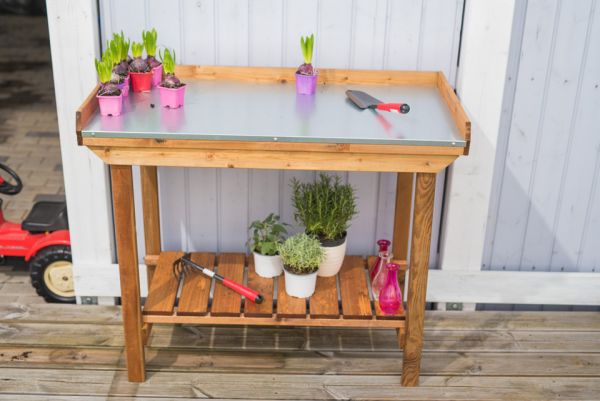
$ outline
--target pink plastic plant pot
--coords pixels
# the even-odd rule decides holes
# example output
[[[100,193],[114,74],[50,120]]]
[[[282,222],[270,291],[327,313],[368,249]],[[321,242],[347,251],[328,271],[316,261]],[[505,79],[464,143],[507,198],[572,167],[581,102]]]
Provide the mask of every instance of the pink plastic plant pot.
[[[142,73],[130,72],[131,82],[131,89],[135,92],[148,92],[152,89],[152,84],[153,72],[148,72]]]
[[[129,83],[128,79],[127,79],[122,82],[122,83],[117,85],[119,89],[120,89],[123,96],[123,97],[127,97],[129,92]]]
[[[317,78],[318,76],[316,72],[313,76],[300,74],[296,73],[296,88],[297,94],[306,95],[311,95],[316,92]]]
[[[162,80],[163,67],[162,64],[158,66],[153,68],[152,69],[152,75],[153,73],[152,82],[152,87],[155,87],[159,85]]]
[[[159,86],[161,107],[177,108],[184,105],[184,97],[185,93],[186,85],[184,85],[176,89]]]
[[[122,113],[123,98],[122,94],[118,96],[95,96],[98,100],[99,104],[100,112],[102,116],[118,116]]]

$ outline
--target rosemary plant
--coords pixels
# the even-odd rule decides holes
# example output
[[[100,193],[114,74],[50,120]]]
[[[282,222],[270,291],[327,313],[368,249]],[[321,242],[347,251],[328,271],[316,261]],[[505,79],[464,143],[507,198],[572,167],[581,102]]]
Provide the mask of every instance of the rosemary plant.
[[[293,191],[292,200],[295,210],[294,217],[296,221],[303,224],[307,234],[315,236],[322,240],[337,240],[343,238],[349,226],[350,221],[357,212],[356,201],[353,186],[342,184],[338,176],[332,177],[322,172],[315,183],[302,183],[294,178],[291,184]]]

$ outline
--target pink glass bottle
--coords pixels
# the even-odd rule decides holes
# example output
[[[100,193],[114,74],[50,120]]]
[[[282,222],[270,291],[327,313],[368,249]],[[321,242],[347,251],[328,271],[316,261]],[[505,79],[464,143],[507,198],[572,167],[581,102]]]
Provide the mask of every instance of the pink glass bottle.
[[[391,243],[389,240],[381,239],[377,241],[379,248],[378,256],[375,261],[370,271],[370,278],[372,283],[377,274],[381,268],[382,264],[382,254],[388,254],[388,248]]]
[[[379,294],[381,290],[384,286],[386,282],[387,272],[386,265],[391,261],[392,255],[386,251],[381,254],[380,268],[379,269],[371,284],[374,300],[378,300]]]
[[[399,267],[396,263],[388,263],[384,269],[386,278],[384,286],[381,289],[379,293],[379,305],[382,311],[386,315],[395,315],[402,307],[402,294],[398,282],[398,278],[397,274]]]

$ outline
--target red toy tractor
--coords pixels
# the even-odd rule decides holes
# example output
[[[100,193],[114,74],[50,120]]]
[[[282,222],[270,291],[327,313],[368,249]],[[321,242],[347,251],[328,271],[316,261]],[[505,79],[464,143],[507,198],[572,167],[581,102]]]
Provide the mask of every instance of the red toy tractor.
[[[0,264],[10,260],[28,262],[32,285],[40,296],[44,297],[47,302],[75,303],[72,269],[72,262],[66,203],[62,201],[42,201],[36,202],[26,218],[21,224],[6,221],[2,212],[2,199],[0,199]],[[0,162],[0,194],[15,195],[21,191],[23,186],[20,178],[14,171]]]

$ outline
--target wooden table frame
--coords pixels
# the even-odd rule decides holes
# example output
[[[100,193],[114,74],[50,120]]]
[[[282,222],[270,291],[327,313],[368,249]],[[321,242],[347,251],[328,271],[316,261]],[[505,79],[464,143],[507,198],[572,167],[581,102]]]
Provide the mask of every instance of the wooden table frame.
[[[397,258],[406,259],[410,237],[410,271],[407,296],[406,322],[399,326],[399,343],[403,350],[402,384],[406,386],[418,386],[423,342],[423,330],[436,175],[454,161],[458,156],[467,154],[470,141],[470,123],[453,91],[441,72],[362,71],[352,70],[320,70],[319,83],[338,83],[400,85],[426,85],[436,87],[446,104],[459,131],[468,144],[464,147],[408,146],[393,145],[272,143],[230,141],[131,139],[82,137],[81,131],[96,111],[95,89],[77,112],[77,142],[89,148],[111,167],[111,171],[116,237],[121,287],[122,309],[129,381],[140,382],[145,380],[145,366],[144,347],[154,323],[172,323],[174,319],[145,318],[142,313],[140,294],[132,170],[133,165],[141,166],[142,199],[145,245],[147,254],[148,278],[150,283],[161,249],[157,166],[283,169],[398,172],[393,237],[393,249]],[[237,79],[245,81],[292,82],[295,69],[281,68],[254,68],[181,66],[177,74],[184,79]],[[189,323],[218,324],[245,324],[244,320],[210,317],[190,318]],[[332,324],[304,319],[297,324],[317,325],[358,326],[340,319]],[[293,320],[276,320],[255,320],[253,324],[296,324]],[[359,327],[394,327],[394,325],[364,321]],[[413,231],[409,231],[412,205],[413,213]]]

